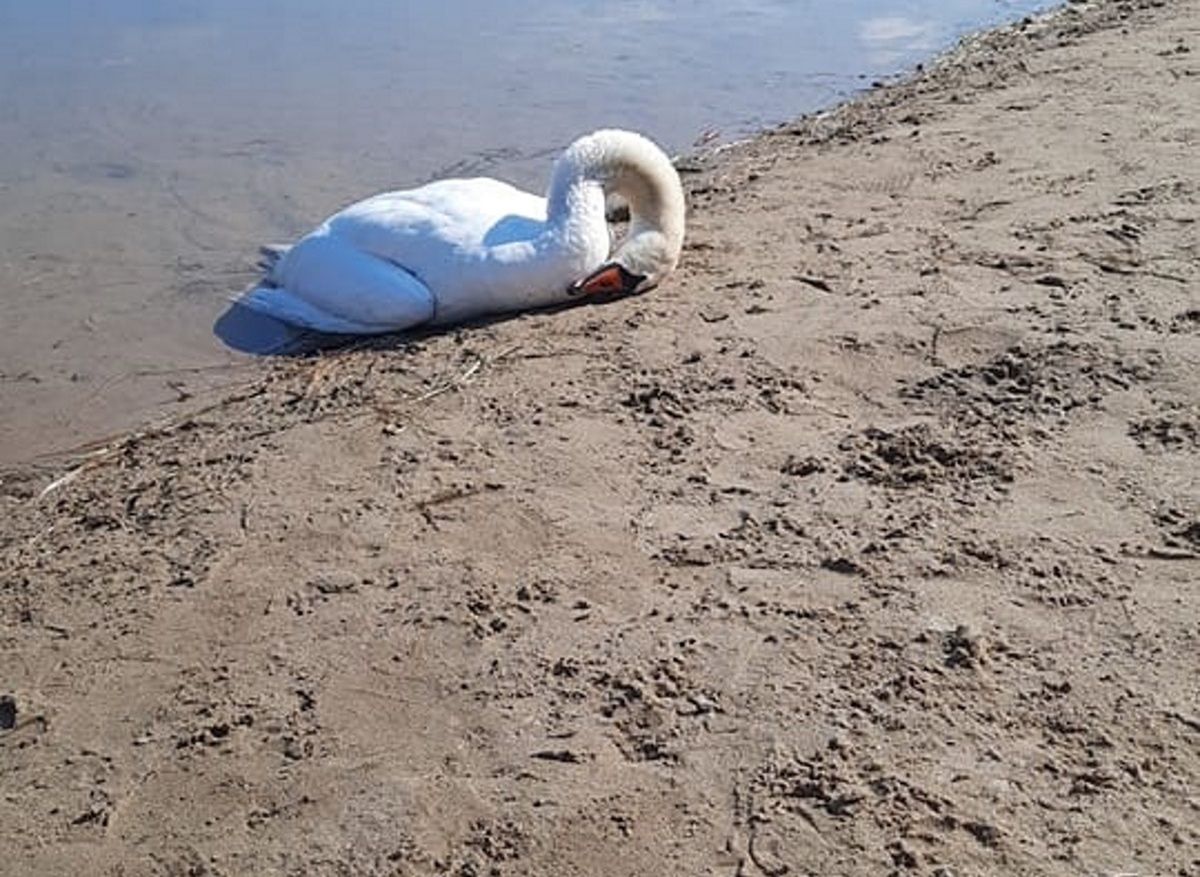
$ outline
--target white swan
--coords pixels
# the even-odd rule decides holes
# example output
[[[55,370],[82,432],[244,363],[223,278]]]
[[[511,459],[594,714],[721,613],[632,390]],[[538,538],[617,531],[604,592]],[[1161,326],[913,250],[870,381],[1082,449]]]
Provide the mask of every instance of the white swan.
[[[684,197],[678,175],[667,156],[646,137],[622,130],[601,130],[574,141],[556,162],[546,199],[489,178],[442,180],[411,190],[379,194],[345,208],[287,250],[279,251],[263,283],[242,297],[240,304],[291,324],[323,332],[359,334],[384,333],[425,325],[445,325],[485,315],[550,305],[583,294],[642,291],[656,285],[676,267],[684,235]],[[611,241],[605,215],[607,193],[618,193],[628,201],[631,219],[627,237],[608,260]]]

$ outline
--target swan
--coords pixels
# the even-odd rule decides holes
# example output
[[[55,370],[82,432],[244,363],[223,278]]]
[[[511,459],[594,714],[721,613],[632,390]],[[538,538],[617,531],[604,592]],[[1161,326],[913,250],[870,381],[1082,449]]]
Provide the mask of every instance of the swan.
[[[265,279],[240,300],[241,305],[304,329],[341,334],[377,334],[425,326],[447,325],[488,315],[546,306],[589,294],[642,292],[660,283],[677,265],[684,237],[685,203],[679,176],[665,153],[644,135],[622,130],[600,130],[575,140],[556,161],[545,199],[490,178],[440,180],[414,189],[378,194],[341,210],[289,248],[263,248],[268,261]],[[606,196],[615,192],[629,202],[630,223],[627,235],[610,257],[611,240],[605,214]]]

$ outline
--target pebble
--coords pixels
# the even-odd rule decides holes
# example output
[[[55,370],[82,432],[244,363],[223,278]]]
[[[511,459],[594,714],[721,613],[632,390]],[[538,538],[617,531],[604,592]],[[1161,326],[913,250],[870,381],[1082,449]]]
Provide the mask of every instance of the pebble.
[[[2,695],[0,698],[0,730],[11,730],[16,726],[17,718],[17,706],[16,699],[10,695]]]

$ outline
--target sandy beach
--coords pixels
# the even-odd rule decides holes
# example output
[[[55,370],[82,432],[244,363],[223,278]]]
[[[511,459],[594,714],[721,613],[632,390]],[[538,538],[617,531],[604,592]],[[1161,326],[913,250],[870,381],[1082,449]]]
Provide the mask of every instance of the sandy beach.
[[[136,432],[0,476],[0,874],[23,875],[860,875],[1200,875],[1200,1],[1086,3],[975,38],[925,70],[748,142],[681,162],[691,222],[680,272],[649,295],[276,362],[256,381]]]

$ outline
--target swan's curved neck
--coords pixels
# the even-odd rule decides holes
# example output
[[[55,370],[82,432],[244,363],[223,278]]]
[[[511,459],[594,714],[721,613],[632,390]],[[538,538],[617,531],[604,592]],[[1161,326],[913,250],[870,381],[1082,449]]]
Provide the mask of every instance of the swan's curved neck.
[[[567,149],[557,163],[548,195],[548,217],[551,223],[568,222],[582,211],[594,212],[598,197],[602,213],[605,193],[617,193],[629,203],[631,218],[628,243],[642,233],[661,234],[666,250],[670,251],[670,270],[682,244],[684,229],[684,199],[677,173],[664,153],[648,139],[631,132],[611,130],[597,132],[577,140]]]
[[[547,197],[547,217],[550,228],[560,230],[572,225],[587,226],[605,223],[605,191],[602,183],[584,169],[577,168],[560,159],[555,171]]]

